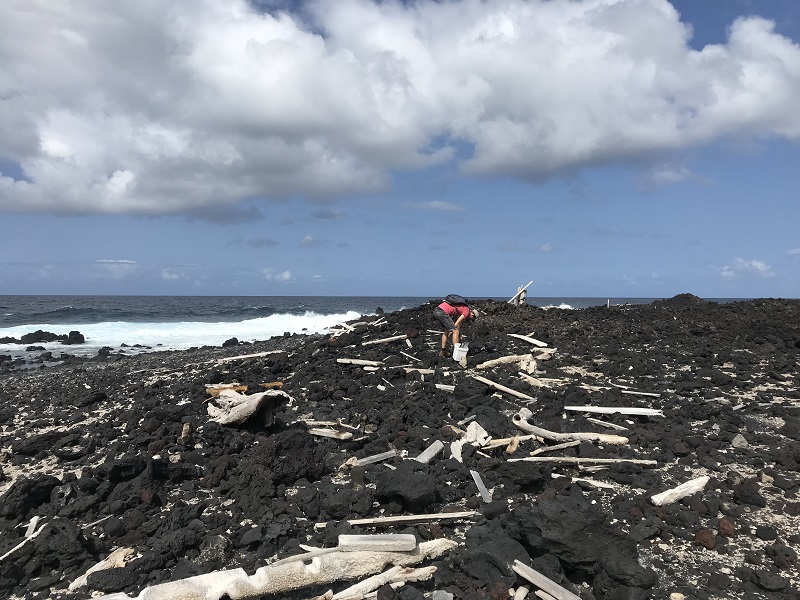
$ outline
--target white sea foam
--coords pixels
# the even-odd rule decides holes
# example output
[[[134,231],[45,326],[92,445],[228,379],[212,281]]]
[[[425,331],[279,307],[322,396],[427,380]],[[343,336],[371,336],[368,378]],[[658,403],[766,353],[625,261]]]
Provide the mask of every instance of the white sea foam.
[[[56,356],[62,352],[84,355],[94,355],[100,347],[108,346],[117,351],[124,343],[128,346],[140,345],[159,350],[180,350],[197,346],[219,346],[225,341],[235,336],[240,342],[265,340],[286,333],[318,333],[341,322],[358,319],[361,315],[353,310],[340,314],[318,314],[310,311],[302,315],[282,314],[236,322],[104,322],[93,324],[44,324],[26,325],[0,329],[0,337],[11,337],[19,339],[22,335],[39,330],[48,331],[58,335],[65,335],[72,331],[79,331],[84,335],[86,343],[79,346],[67,346],[60,343],[35,344],[53,352]],[[29,345],[0,344],[0,353],[17,354]]]

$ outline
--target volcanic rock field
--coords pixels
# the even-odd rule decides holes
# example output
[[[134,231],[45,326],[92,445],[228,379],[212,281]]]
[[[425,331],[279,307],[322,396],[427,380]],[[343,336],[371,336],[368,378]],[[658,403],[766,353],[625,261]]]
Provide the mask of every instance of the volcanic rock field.
[[[541,597],[611,600],[666,599],[795,599],[800,597],[800,498],[800,301],[767,299],[717,304],[684,294],[657,303],[568,310],[477,301],[482,317],[462,329],[470,348],[465,364],[440,355],[432,302],[412,309],[363,317],[323,335],[289,335],[262,342],[128,356],[113,352],[48,368],[0,360],[0,598],[262,598],[489,599],[534,598],[540,589],[519,572],[528,566],[557,587]],[[407,552],[360,551],[345,569],[335,567],[349,553],[337,550],[351,536],[397,537],[386,534],[412,535],[417,548]],[[335,595],[362,581],[371,554],[381,565],[375,575],[407,560],[426,571],[401,583],[379,582],[370,590]],[[279,569],[293,569],[309,580],[263,594],[253,582],[277,581]],[[662,503],[652,498],[693,482],[700,488]],[[236,403],[253,408],[251,414],[236,414]],[[309,552],[305,560],[283,561]]]

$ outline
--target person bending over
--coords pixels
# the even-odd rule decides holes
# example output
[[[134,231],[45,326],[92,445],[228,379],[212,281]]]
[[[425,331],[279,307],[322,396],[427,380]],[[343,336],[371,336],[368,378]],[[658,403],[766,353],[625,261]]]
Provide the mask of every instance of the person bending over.
[[[445,300],[434,309],[434,315],[437,320],[445,329],[442,334],[440,357],[446,356],[446,347],[448,338],[452,333],[453,339],[453,345],[458,344],[460,339],[460,327],[463,322],[468,321],[473,321],[478,317],[478,312],[467,305],[452,305]]]

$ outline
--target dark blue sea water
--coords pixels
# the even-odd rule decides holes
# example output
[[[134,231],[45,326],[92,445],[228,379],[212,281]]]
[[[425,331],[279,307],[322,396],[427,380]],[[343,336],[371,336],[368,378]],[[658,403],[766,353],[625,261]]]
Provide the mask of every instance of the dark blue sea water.
[[[79,346],[65,346],[57,342],[39,345],[56,355],[62,352],[93,356],[100,347],[135,347],[128,352],[155,350],[183,349],[195,346],[220,345],[226,340],[235,337],[241,341],[265,340],[286,333],[310,333],[321,332],[338,323],[374,313],[379,307],[388,312],[421,305],[434,298],[423,297],[267,296],[21,296],[0,296],[0,338],[17,338],[40,329],[60,335],[80,330],[87,342]],[[528,304],[566,309],[612,304],[638,304],[652,302],[652,298],[539,298],[528,296]],[[0,344],[0,354],[23,356],[42,350],[27,350],[27,346],[18,344]]]

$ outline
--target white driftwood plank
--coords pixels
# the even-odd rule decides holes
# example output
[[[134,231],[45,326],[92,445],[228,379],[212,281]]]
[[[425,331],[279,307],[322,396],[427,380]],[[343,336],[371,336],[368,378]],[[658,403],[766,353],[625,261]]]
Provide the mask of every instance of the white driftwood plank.
[[[374,340],[367,341],[362,343],[362,346],[375,345],[373,344],[387,343],[400,340],[407,339],[407,334],[401,334],[403,335],[398,335],[386,338]]]
[[[524,399],[532,402],[536,402],[536,399],[526,394],[517,391],[477,375],[471,375],[472,378],[498,390],[509,394],[518,398]]]
[[[440,440],[436,440],[431,444],[421,453],[413,459],[421,463],[427,464],[444,448],[444,444]]]
[[[337,358],[337,363],[344,364],[352,364],[357,365],[378,367],[383,365],[383,363],[379,361],[365,360],[361,359],[345,358]]]
[[[342,551],[346,552],[359,551],[404,551],[409,552],[414,550],[417,544],[415,536],[411,534],[383,534],[361,535],[347,535],[343,534],[338,536],[338,548]]]
[[[470,473],[477,487],[482,499],[484,503],[491,503],[492,499],[492,496],[485,485],[479,473],[474,470],[470,470]]]
[[[586,417],[586,420],[595,424],[611,429],[619,431],[626,431],[629,429],[626,427],[609,422],[594,418]]]
[[[584,412],[604,414],[621,414],[647,416],[664,416],[661,410],[655,409],[632,407],[609,407],[587,406],[564,406],[564,410],[580,412]]]
[[[548,344],[544,342],[534,338],[525,335],[517,334],[507,334],[511,337],[517,338],[532,344],[538,347],[542,347],[543,348],[548,346]]]
[[[546,462],[570,464],[605,464],[628,463],[651,466],[659,464],[655,460],[641,459],[613,458],[589,458],[567,457],[551,457],[537,456],[522,458],[508,459],[508,462],[524,461],[531,462]]]
[[[512,569],[519,575],[558,600],[582,600],[577,596],[534,569],[515,559]]]
[[[684,483],[676,487],[656,495],[651,496],[651,502],[657,506],[661,506],[673,503],[683,498],[691,495],[703,489],[709,480],[709,476],[703,476]]]

